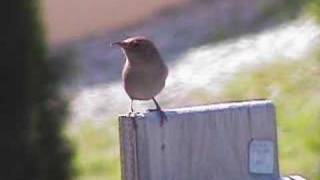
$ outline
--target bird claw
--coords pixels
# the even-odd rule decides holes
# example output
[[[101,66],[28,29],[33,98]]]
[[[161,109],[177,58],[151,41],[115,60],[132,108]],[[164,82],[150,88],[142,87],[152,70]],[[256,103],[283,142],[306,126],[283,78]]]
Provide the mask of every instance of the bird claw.
[[[159,112],[160,118],[160,126],[162,127],[163,126],[165,121],[168,121],[168,118],[164,111],[163,111],[160,109],[148,109],[149,112],[154,112],[155,111]]]
[[[161,117],[160,122],[160,126],[162,127],[165,121],[168,121],[168,118],[166,114],[161,110],[159,111],[160,115],[160,119]]]
[[[137,113],[132,111],[131,110],[128,114],[128,117],[134,118],[137,117]]]
[[[146,110],[149,112],[160,111],[158,109],[150,109]]]

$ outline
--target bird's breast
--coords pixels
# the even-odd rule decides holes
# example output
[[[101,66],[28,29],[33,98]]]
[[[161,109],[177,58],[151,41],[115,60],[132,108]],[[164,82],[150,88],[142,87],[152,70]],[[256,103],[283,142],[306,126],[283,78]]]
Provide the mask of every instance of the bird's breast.
[[[165,85],[165,81],[168,73],[168,70],[165,64],[149,64],[137,65],[133,65],[127,62],[126,63],[122,73],[125,91],[132,99],[145,100],[151,99],[151,98],[155,96],[162,90]]]

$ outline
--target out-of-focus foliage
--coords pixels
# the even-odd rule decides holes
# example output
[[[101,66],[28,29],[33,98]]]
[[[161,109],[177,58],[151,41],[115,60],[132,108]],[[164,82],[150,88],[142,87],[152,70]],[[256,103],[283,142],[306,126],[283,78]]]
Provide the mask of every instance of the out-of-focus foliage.
[[[6,0],[1,3],[1,12],[3,17],[1,30],[1,73],[4,74],[1,87],[2,100],[1,106],[5,113],[1,113],[1,127],[0,134],[1,150],[0,157],[1,155],[0,179],[7,180],[64,180],[69,179],[71,172],[70,161],[71,153],[70,148],[62,133],[62,128],[66,111],[66,104],[59,95],[57,88],[59,77],[51,70],[47,55],[43,32],[39,15],[39,0]]]
[[[300,7],[304,9],[307,13],[309,13],[314,16],[319,20],[320,20],[320,1],[318,0],[285,0],[286,6],[287,4],[287,9],[290,10],[294,9],[296,7]]]
[[[320,97],[320,52],[313,57],[296,62],[285,61],[284,63],[276,63],[265,65],[258,69],[242,72],[225,88],[224,95],[225,99],[236,99],[265,98],[272,99],[276,105],[278,125],[278,132],[280,156],[280,165],[282,173],[299,173],[315,180],[320,178]]]
[[[320,1],[318,0],[309,0],[309,4],[308,7],[312,14],[314,14],[319,21],[320,21]]]

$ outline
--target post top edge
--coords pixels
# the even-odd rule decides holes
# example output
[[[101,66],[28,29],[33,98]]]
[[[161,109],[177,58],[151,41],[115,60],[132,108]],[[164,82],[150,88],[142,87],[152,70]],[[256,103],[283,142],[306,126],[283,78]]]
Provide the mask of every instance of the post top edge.
[[[255,100],[250,100],[238,101],[220,102],[212,104],[203,105],[197,106],[183,107],[181,108],[169,109],[165,111],[196,111],[211,110],[226,109],[232,107],[248,107],[265,105],[269,105],[274,106],[272,101],[267,99],[259,99]]]
[[[229,108],[249,107],[256,106],[261,106],[265,105],[266,106],[270,106],[274,107],[274,105],[272,101],[267,99],[254,99],[254,100],[234,101],[224,102],[220,102],[212,104],[210,104],[195,106],[177,108],[169,109],[164,109],[165,112],[174,112],[181,113],[190,112],[216,110],[221,110]],[[153,112],[146,111],[144,112],[137,112],[133,115],[138,118],[142,118],[147,114],[151,113]],[[127,113],[129,114],[121,114],[120,113],[119,118],[125,118],[132,117],[132,113]]]

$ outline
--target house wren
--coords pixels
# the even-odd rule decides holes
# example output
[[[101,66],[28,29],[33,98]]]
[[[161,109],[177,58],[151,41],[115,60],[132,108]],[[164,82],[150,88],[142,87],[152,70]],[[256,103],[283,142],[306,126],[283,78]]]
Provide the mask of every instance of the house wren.
[[[161,127],[167,118],[165,114],[154,97],[164,88],[166,79],[168,75],[168,69],[154,43],[144,37],[132,37],[118,42],[112,43],[112,45],[116,45],[120,46],[126,58],[126,61],[122,73],[122,77],[124,85],[124,88],[131,100],[131,105],[130,111],[133,112],[133,100],[150,100],[152,99],[156,106],[156,110],[160,113],[161,120],[160,123]]]

